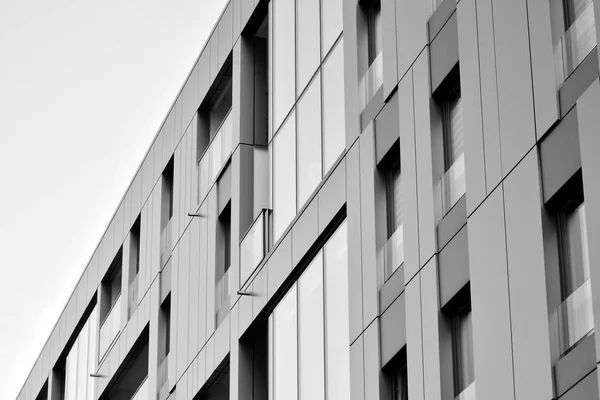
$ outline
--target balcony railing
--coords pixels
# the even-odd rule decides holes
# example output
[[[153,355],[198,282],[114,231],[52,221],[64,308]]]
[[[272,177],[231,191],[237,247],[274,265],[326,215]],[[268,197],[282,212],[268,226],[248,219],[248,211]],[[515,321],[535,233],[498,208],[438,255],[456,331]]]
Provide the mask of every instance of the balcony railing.
[[[128,310],[128,316],[131,317],[137,308],[139,297],[139,274],[137,274],[129,284],[129,289]]]
[[[158,386],[159,390],[168,382],[170,363],[170,354],[167,354],[166,356],[161,363],[159,367],[158,374]]]
[[[148,378],[146,377],[143,382],[138,388],[136,392],[131,399],[132,400],[146,400],[150,399],[149,393],[149,389]]]
[[[475,382],[473,382],[466,388],[457,396],[456,395],[455,400],[474,400],[476,399],[475,392]]]
[[[579,65],[594,48],[597,44],[593,1],[590,1],[584,10],[564,34],[557,46],[555,53],[558,78],[561,83],[565,81],[575,70]]]
[[[582,339],[588,335],[594,328],[594,323],[592,307],[591,286],[589,278],[558,306],[555,312],[555,324],[557,332],[558,348],[560,356],[564,355]]]
[[[268,210],[264,209],[255,220],[241,242],[240,249],[240,286],[244,284],[260,263],[266,254],[268,243],[268,234],[267,223],[268,219],[267,214]]]
[[[199,185],[199,203],[202,203],[202,201],[207,194],[210,188],[218,176],[218,174],[229,158],[232,152],[232,126],[231,109],[218,129],[208,147],[203,154],[199,163]]]
[[[359,83],[359,91],[360,111],[364,110],[383,83],[383,54],[381,51],[376,57],[367,70],[365,74],[361,79]]]
[[[166,226],[162,229],[160,239],[160,267],[162,268],[168,260],[171,255],[172,249],[172,225],[173,217],[167,222]]]
[[[392,235],[380,250],[377,255],[377,262],[378,268],[381,268],[384,272],[384,277],[386,281],[400,266],[404,261],[403,231],[403,226],[401,225]]]
[[[101,360],[120,331],[121,307],[121,294],[119,296],[106,317],[100,328],[99,354]]]
[[[452,208],[465,193],[466,191],[465,175],[464,154],[462,154],[447,171],[442,178],[438,181],[436,189],[437,195],[440,200],[442,212],[442,216],[448,213]]]

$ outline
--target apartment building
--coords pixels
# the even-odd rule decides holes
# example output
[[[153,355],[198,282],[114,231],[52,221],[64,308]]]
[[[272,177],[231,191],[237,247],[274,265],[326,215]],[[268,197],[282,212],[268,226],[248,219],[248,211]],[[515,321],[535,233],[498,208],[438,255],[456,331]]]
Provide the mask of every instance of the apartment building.
[[[18,400],[170,399],[293,400],[599,399],[600,344],[593,329],[600,321],[600,264],[600,192],[600,88],[596,20],[600,20],[600,0],[230,0],[158,132],[21,391]]]

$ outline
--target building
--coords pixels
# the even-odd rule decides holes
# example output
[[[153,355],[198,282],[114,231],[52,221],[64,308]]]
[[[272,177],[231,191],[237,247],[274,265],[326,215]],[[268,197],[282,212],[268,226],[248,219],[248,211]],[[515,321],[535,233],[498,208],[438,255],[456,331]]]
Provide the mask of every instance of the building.
[[[598,399],[600,347],[593,330],[600,318],[600,254],[600,208],[599,61],[594,10],[600,10],[600,0],[254,0],[231,0],[182,88],[23,387],[18,400],[174,399],[293,400]]]

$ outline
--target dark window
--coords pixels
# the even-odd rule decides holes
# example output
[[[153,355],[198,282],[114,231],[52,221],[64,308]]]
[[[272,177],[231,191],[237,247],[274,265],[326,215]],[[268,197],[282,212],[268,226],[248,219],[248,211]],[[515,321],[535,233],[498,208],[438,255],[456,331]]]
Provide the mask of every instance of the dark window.
[[[223,274],[228,270],[231,264],[231,203],[229,203],[224,209],[219,218],[219,222],[221,229],[221,236],[222,244],[220,245],[222,254],[222,268]]]
[[[453,375],[454,381],[454,393],[456,397],[469,386],[474,380],[473,344],[472,323],[470,303],[464,305],[456,311],[451,320],[452,336]]]
[[[401,185],[401,181],[400,160],[397,159],[386,171],[386,194],[387,228],[388,238],[390,238],[402,224],[402,208]]]
[[[464,151],[463,125],[462,121],[460,84],[456,83],[445,96],[442,102],[443,134],[444,158],[444,170],[447,171],[458,159],[462,155]]]
[[[381,22],[381,5],[380,0],[370,0],[372,1],[364,2],[367,6],[364,6],[366,16],[367,24],[368,55],[369,66],[373,62],[381,51],[382,45]]]
[[[102,324],[107,317],[119,298],[121,294],[122,264],[122,249],[119,250],[108,270],[101,284],[102,296],[102,301],[100,309],[100,320]]]
[[[569,208],[557,214],[558,237],[560,262],[561,290],[561,294],[563,301],[567,298],[589,278],[590,272],[588,253],[587,232],[585,214],[585,204],[583,203],[577,206]]]
[[[408,400],[408,388],[407,367],[404,361],[398,368],[394,370],[391,381],[392,387],[392,400]]]

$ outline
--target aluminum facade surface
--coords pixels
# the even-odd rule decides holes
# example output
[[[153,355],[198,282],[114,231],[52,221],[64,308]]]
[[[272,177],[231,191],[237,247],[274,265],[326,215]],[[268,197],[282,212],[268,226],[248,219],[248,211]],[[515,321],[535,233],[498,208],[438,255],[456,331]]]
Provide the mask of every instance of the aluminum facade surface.
[[[475,399],[597,399],[600,346],[593,330],[586,333],[566,353],[558,353],[554,337],[560,294],[556,201],[585,200],[593,325],[600,323],[600,253],[600,165],[599,161],[600,91],[595,49],[563,84],[556,77],[556,42],[566,29],[557,26],[556,1],[534,0],[381,0],[382,73],[373,72],[372,100],[362,98],[368,61],[361,58],[368,32],[361,18],[371,2],[352,0],[323,0],[311,3],[311,12],[321,18],[310,42],[318,47],[319,60],[311,59],[311,77],[294,75],[293,93],[281,114],[294,115],[306,82],[321,83],[321,104],[325,103],[326,66],[333,49],[342,52],[344,96],[338,99],[344,133],[321,130],[321,144],[342,140],[341,151],[328,156],[318,184],[277,239],[265,235],[266,245],[252,245],[250,232],[263,208],[273,208],[273,144],[280,130],[272,124],[275,47],[273,41],[274,8],[284,0],[230,0],[167,115],[21,390],[18,400],[62,400],[65,358],[92,309],[106,301],[106,282],[117,254],[122,254],[121,301],[115,339],[93,368],[99,373],[93,400],[111,398],[142,338],[148,341],[148,399],[274,399],[273,390],[274,369],[260,353],[270,345],[268,317],[343,221],[347,229],[347,278],[336,282],[348,291],[348,338],[348,351],[351,399],[391,400],[391,381],[398,365],[406,364],[410,400],[448,400],[456,398],[453,322],[460,307],[471,309]],[[464,193],[445,210],[442,203],[452,181],[440,170],[447,91],[459,82],[464,158]],[[213,100],[213,92],[231,90],[231,133],[209,143],[213,176],[202,195],[204,164],[198,150],[202,107]],[[390,149],[399,144],[401,178],[402,256],[388,280],[384,268],[399,253],[381,209],[388,207],[386,183]],[[231,210],[229,274],[221,276],[223,220],[219,217],[228,204]],[[265,252],[246,282],[240,279],[241,261],[248,250]],[[162,369],[165,338],[161,305],[170,298],[170,333],[168,369]],[[141,221],[137,286],[132,285],[135,274],[131,228],[138,217]],[[163,224],[168,179],[172,180],[173,209],[169,227]],[[304,24],[292,34],[296,66],[305,38],[297,38]],[[230,59],[232,68],[230,86],[223,90],[219,85]],[[321,129],[332,114],[319,104]],[[227,396],[216,395],[218,387],[227,387]],[[304,167],[297,153],[294,171]],[[600,1],[592,0],[596,15],[600,10]],[[263,19],[270,25],[258,33]],[[299,14],[296,1],[292,19]]]

